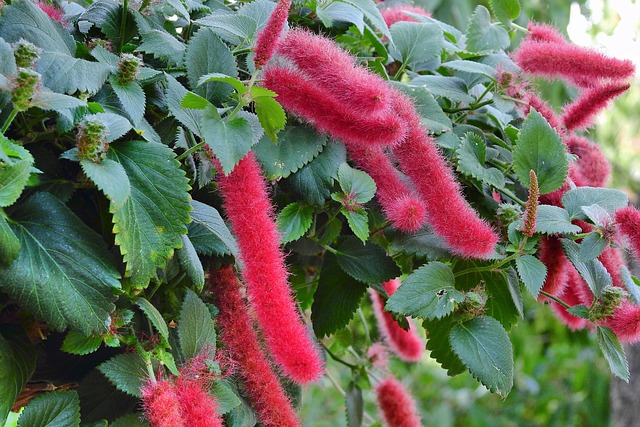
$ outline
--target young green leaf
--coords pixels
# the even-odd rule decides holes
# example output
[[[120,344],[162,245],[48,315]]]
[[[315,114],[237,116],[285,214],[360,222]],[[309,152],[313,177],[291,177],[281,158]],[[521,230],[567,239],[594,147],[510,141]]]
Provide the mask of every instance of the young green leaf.
[[[388,300],[386,306],[387,310],[406,316],[416,317],[429,320],[434,319],[440,319],[451,313],[460,302],[465,298],[464,294],[455,289],[455,278],[449,266],[439,262],[432,262],[417,269],[403,280],[402,284],[398,289]]]
[[[127,200],[131,192],[131,186],[127,175],[122,165],[112,160],[104,159],[99,163],[95,163],[90,160],[81,160],[80,164],[87,177],[93,181],[97,188],[100,189],[111,202],[114,209],[119,209]]]
[[[213,106],[209,101],[202,97],[191,92],[187,92],[180,104],[181,107],[187,109],[194,109],[203,110],[208,107]]]
[[[597,324],[596,329],[596,335],[599,346],[604,356],[608,363],[612,373],[619,378],[628,383],[630,378],[630,375],[628,363],[624,350],[618,339],[611,329]]]
[[[569,308],[568,307],[567,312],[577,317],[585,319],[589,319],[590,315],[590,311],[588,307],[584,305],[580,304]]]
[[[561,187],[566,178],[568,170],[568,163],[565,148],[559,136],[538,111],[532,111],[524,121],[518,140],[513,153],[513,167],[521,183],[527,188],[530,184],[530,170],[534,171],[538,179],[540,194],[547,194]]]
[[[516,267],[520,277],[529,292],[537,299],[539,293],[543,286],[547,275],[547,267],[539,260],[531,255],[524,255],[516,258]]]
[[[455,376],[465,371],[465,366],[452,349],[449,338],[452,328],[459,323],[453,316],[448,316],[441,319],[425,320],[423,325],[427,332],[429,338],[425,347],[430,351],[430,357],[437,361],[447,372],[448,376]]]
[[[198,87],[208,82],[221,82],[226,83],[230,85],[241,95],[249,90],[242,82],[235,77],[232,77],[225,74],[219,73],[210,73],[203,76],[198,80]]]
[[[4,425],[7,417],[15,401],[24,386],[31,377],[36,367],[36,352],[34,348],[25,341],[15,341],[6,339],[0,334],[0,390],[2,390],[0,397],[0,425]]]
[[[254,98],[255,111],[265,132],[273,142],[277,142],[277,133],[284,129],[286,124],[286,115],[284,109],[276,100],[271,97],[265,96]]]
[[[193,222],[202,226],[213,235],[217,237],[229,250],[232,254],[236,255],[238,252],[237,242],[224,222],[218,211],[214,208],[210,206],[195,200],[191,201],[192,210],[190,213]]]
[[[143,298],[138,298],[136,301],[136,305],[144,312],[146,316],[154,327],[159,333],[166,343],[169,339],[169,332],[167,324],[161,314],[154,305],[153,305],[147,300]]]
[[[586,206],[597,205],[604,209],[607,213],[612,214],[617,210],[628,205],[628,196],[623,191],[615,189],[584,187],[579,187],[566,192],[562,198],[562,202],[572,219],[588,219],[582,208]]]
[[[385,250],[381,247],[373,243],[364,244],[353,236],[346,236],[336,247],[337,253],[336,255],[338,263],[347,274],[356,279],[365,283],[377,284],[388,281],[400,275],[400,270],[391,257],[386,254]]]
[[[573,234],[578,233],[582,230],[580,227],[571,223],[571,219],[567,211],[559,207],[548,205],[539,205],[536,223],[536,232],[546,234]]]
[[[195,248],[190,239],[187,235],[181,235],[181,239],[183,244],[182,247],[176,250],[176,255],[181,267],[186,273],[194,287],[198,290],[203,290],[205,279],[205,272],[201,261]]]
[[[0,160],[4,163],[0,171],[0,207],[10,206],[17,201],[28,182],[34,160],[31,154],[24,148],[16,144],[0,135]]]
[[[87,336],[81,333],[74,331],[70,331],[64,339],[61,349],[65,352],[78,355],[86,355],[94,352],[99,348],[103,340],[101,335],[91,335]]]
[[[518,0],[489,0],[489,5],[492,11],[497,18],[503,23],[508,24],[512,21],[516,20],[520,14],[520,5]]]
[[[277,220],[278,230],[282,235],[282,242],[287,243],[298,239],[304,235],[310,228],[313,220],[313,208],[308,205],[296,202],[288,205],[279,213]]]
[[[514,367],[512,346],[509,337],[501,324],[496,320],[487,316],[481,316],[459,324],[453,327],[449,336],[452,349],[468,369],[470,373],[491,391],[506,397],[513,386]]]
[[[344,207],[339,210],[345,217],[350,228],[355,235],[364,243],[365,243],[369,236],[369,225],[367,212],[363,208],[357,207],[352,209],[348,209]]]
[[[476,53],[493,52],[508,48],[511,43],[509,35],[505,29],[496,23],[492,23],[489,11],[483,5],[478,5],[470,19],[466,34],[467,36],[467,51]]]
[[[178,334],[181,353],[186,360],[195,357],[206,350],[208,356],[213,357],[216,345],[216,334],[213,321],[209,310],[205,304],[193,291],[187,290],[180,312],[180,319],[178,325]]]
[[[237,392],[230,381],[226,379],[219,379],[212,385],[211,393],[214,397],[218,406],[217,410],[220,415],[223,415],[228,413],[242,403],[240,399],[237,395]]]
[[[53,426],[76,427],[80,427],[80,402],[76,391],[53,391],[42,394],[31,401],[25,408],[18,420],[17,427],[48,427]]]
[[[141,397],[140,389],[147,380],[147,369],[144,359],[137,353],[133,352],[118,355],[104,362],[98,366],[98,370],[119,390],[135,397]]]
[[[338,169],[338,178],[339,184],[344,194],[357,203],[363,204],[368,202],[374,197],[376,190],[376,185],[372,178],[367,173],[350,167],[347,163],[343,163]]]
[[[589,234],[581,243],[578,255],[578,259],[582,262],[587,262],[591,260],[595,259],[601,255],[608,245],[608,241],[602,237],[599,233],[595,232]]]

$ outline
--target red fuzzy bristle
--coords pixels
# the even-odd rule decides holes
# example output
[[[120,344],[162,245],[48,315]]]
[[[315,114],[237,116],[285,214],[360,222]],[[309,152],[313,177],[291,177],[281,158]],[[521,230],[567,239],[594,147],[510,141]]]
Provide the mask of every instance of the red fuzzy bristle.
[[[568,130],[582,129],[591,126],[595,119],[596,115],[606,108],[610,101],[625,92],[630,88],[630,83],[624,83],[614,82],[593,87],[584,91],[575,101],[564,108],[564,113],[562,116],[562,120],[565,126]]]
[[[636,343],[640,341],[640,306],[636,305],[629,301],[625,300],[614,310],[614,315],[609,317],[605,320],[604,325],[610,328],[616,335],[619,340],[624,343]]]
[[[417,19],[404,12],[409,12],[417,15],[421,15],[426,17],[430,17],[432,15],[430,13],[419,7],[406,5],[396,5],[389,8],[383,9],[381,10],[381,14],[383,19],[387,25],[389,27],[398,22],[419,22]]]
[[[403,385],[395,377],[387,377],[380,382],[375,388],[377,402],[381,413],[387,427],[417,427],[422,426],[421,420],[412,397]]]
[[[177,384],[177,391],[183,416],[190,427],[223,427],[223,422],[220,416],[217,412],[218,406],[214,399],[199,381],[178,379]]]
[[[580,186],[605,187],[609,179],[611,170],[611,166],[604,154],[598,145],[581,136],[571,135],[564,138],[564,141],[570,153],[575,155],[579,158],[572,164],[570,177]]]
[[[632,250],[632,252],[639,261],[640,259],[640,211],[633,207],[629,206],[624,208],[620,209],[615,212],[615,221],[618,234],[625,240],[626,240]]]
[[[589,306],[593,300],[592,296],[588,298],[590,291],[582,278],[573,266],[568,266],[568,285],[562,293],[557,296],[570,306],[574,306],[582,304]],[[571,314],[561,305],[554,301],[551,304],[552,309],[560,320],[572,330],[584,329],[589,324],[588,320],[577,317]]]
[[[567,285],[568,278],[569,262],[564,253],[559,238],[552,236],[542,238],[540,242],[539,259],[547,267],[547,275],[542,290],[550,294],[555,295],[562,294]],[[540,296],[541,301],[546,300],[546,297]]]
[[[179,427],[186,426],[180,407],[180,401],[175,383],[168,380],[159,380],[155,382],[149,382],[142,387],[141,391],[143,406],[145,417],[149,420],[151,427]]]
[[[562,43],[566,43],[566,40],[562,34],[555,28],[549,25],[532,22],[529,22],[527,28],[529,32],[527,37],[533,40],[545,42]]]
[[[271,58],[276,50],[280,36],[284,29],[287,21],[289,8],[291,4],[291,0],[279,0],[275,8],[269,17],[264,29],[258,33],[253,51],[254,51],[254,64],[257,69],[261,69]]]
[[[273,217],[273,209],[268,195],[266,182],[254,155],[251,151],[226,177],[219,174],[218,183],[224,201],[223,206],[238,244],[240,252],[239,256],[243,266],[241,274],[248,291],[249,300],[254,309],[261,329],[275,361],[282,369],[284,374],[299,384],[317,380],[323,374],[323,364],[318,351],[307,329],[301,319],[288,282],[283,253],[280,247],[280,236]]]

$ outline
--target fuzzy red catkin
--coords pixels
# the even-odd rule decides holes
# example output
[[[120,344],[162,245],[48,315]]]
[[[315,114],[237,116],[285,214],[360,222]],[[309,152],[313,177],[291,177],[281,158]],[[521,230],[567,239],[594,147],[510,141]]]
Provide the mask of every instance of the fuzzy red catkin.
[[[625,289],[625,285],[622,281],[621,273],[621,269],[624,264],[624,262],[618,249],[608,246],[598,258],[602,263],[606,270],[608,271],[612,278],[612,282],[614,286],[619,287]]]
[[[316,84],[332,98],[344,105],[344,109],[357,111],[357,115],[368,115],[388,112],[390,88],[382,78],[357,65],[354,57],[344,50],[331,40],[325,37],[317,35],[305,30],[297,29],[291,31],[282,39],[277,52],[291,60],[300,72]]]
[[[380,382],[375,388],[377,402],[387,427],[418,427],[422,426],[421,420],[418,414],[415,403],[412,397],[403,385],[395,377],[387,377]]]
[[[251,317],[241,295],[239,282],[231,266],[226,266],[218,270],[211,271],[209,279],[210,288],[219,311],[216,321],[220,329],[220,339],[224,344],[231,357],[238,365],[238,372],[244,384],[244,391],[249,398],[261,424],[266,427],[293,427],[301,424],[279,380],[272,370],[264,353],[260,347],[257,334],[252,325]]]
[[[587,285],[574,267],[570,264],[568,267],[568,285],[559,296],[564,302],[573,307],[574,306],[582,304],[589,306],[593,300]],[[552,300],[551,305],[554,312],[559,319],[572,330],[584,329],[589,323],[587,319],[580,318],[570,314],[563,306]]]
[[[400,4],[381,10],[381,14],[383,19],[387,25],[389,27],[398,22],[419,22],[417,19],[405,13],[408,12],[427,17],[431,17],[430,13],[419,7]]]
[[[565,106],[562,120],[565,126],[568,130],[583,129],[592,125],[597,114],[601,112],[609,103],[613,99],[625,92],[630,88],[630,84],[626,83],[612,82],[587,89],[571,104]]]
[[[471,207],[462,196],[460,187],[435,144],[420,125],[420,119],[410,99],[400,93],[396,93],[395,111],[410,125],[410,131],[405,141],[393,149],[401,169],[415,185],[418,192],[424,201],[427,212],[427,222],[454,252],[465,257],[485,258],[491,255],[499,238],[495,232]]]
[[[159,380],[155,382],[148,382],[141,388],[141,392],[145,417],[149,420],[151,427],[181,427],[185,426],[185,420],[182,415],[176,386],[174,382],[167,380]]]
[[[539,112],[556,131],[562,136],[565,132],[564,126],[562,120],[548,103],[540,98],[537,94],[532,91],[527,91],[524,96],[523,99],[527,104],[520,106],[526,116],[529,113],[531,108],[532,108]]]
[[[547,268],[547,275],[542,290],[553,295],[559,295],[563,293],[567,285],[568,277],[569,262],[564,253],[559,238],[553,236],[543,237],[540,242],[539,259]],[[547,299],[545,296],[541,295],[538,300],[543,301]]]
[[[632,252],[639,261],[640,259],[640,211],[634,207],[628,206],[627,207],[617,210],[614,215],[617,231],[623,238],[627,240],[630,245]]]
[[[280,248],[280,238],[273,216],[273,208],[268,196],[266,183],[253,152],[249,152],[227,177],[218,175],[218,184],[224,200],[223,205],[240,250],[240,258],[243,264],[242,277],[247,287],[249,300],[255,311],[260,327],[263,331],[266,341],[275,361],[282,369],[284,374],[298,383],[305,383],[319,379],[323,372],[323,364],[318,351],[299,315],[287,278],[288,274],[284,262],[284,256]]]
[[[416,362],[421,360],[425,346],[425,344],[418,334],[412,321],[409,319],[410,330],[406,330],[402,329],[389,312],[384,311],[384,302],[378,292],[372,289],[368,289],[372,300],[374,312],[380,332],[391,349],[400,359],[409,362]],[[399,279],[395,279],[381,284],[391,296],[400,285]]]
[[[611,168],[610,164],[602,151],[598,145],[581,136],[571,134],[563,139],[570,153],[578,156],[577,162],[572,163],[572,170],[570,175],[577,186],[583,186],[602,187],[606,186],[610,176]]]
[[[376,183],[376,197],[382,208],[385,215],[394,227],[405,232],[414,232],[420,229],[425,223],[426,210],[423,202],[407,185],[402,179],[399,172],[395,168],[381,147],[365,147],[349,145],[347,149],[350,158],[355,162],[358,167],[368,173]]]
[[[199,382],[191,380],[177,380],[177,392],[183,417],[188,423],[189,427],[223,427],[223,422],[220,416],[217,412],[218,405],[213,398],[205,388]]]
[[[526,72],[532,74],[549,78],[563,77],[576,84],[590,80],[611,79],[615,80],[629,78],[634,74],[635,68],[631,60],[622,60],[608,57],[594,50],[566,43],[555,43],[541,42],[527,38],[514,53],[514,61]]]
[[[614,310],[614,315],[609,317],[605,320],[604,325],[610,328],[621,342],[626,343],[637,343],[640,339],[640,307],[627,300],[623,300],[620,305]]]
[[[527,38],[538,41],[560,43],[566,43],[566,40],[562,34],[555,28],[549,25],[537,23],[532,21],[528,24],[527,28],[529,32]]]
[[[264,29],[257,35],[256,42],[253,49],[254,54],[254,64],[256,69],[260,69],[271,59],[277,48],[279,38],[286,25],[289,9],[291,4],[291,0],[279,0],[275,8],[269,17]]]
[[[338,101],[299,71],[288,67],[278,66],[270,66],[264,70],[263,82],[264,86],[278,94],[277,100],[285,109],[309,122],[321,132],[327,133],[334,138],[343,140],[346,144],[366,146],[375,145],[389,146],[396,143],[404,137],[406,130],[406,126],[393,112],[389,111],[381,116],[377,115],[361,115],[358,110],[350,109]]]

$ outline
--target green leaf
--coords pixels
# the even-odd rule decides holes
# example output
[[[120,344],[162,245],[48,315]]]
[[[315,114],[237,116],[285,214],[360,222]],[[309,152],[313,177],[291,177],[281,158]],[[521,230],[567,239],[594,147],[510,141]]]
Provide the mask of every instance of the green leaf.
[[[132,413],[116,419],[116,420],[108,424],[109,427],[149,427],[148,423],[142,420],[138,413]]]
[[[142,52],[149,54],[157,59],[164,60],[173,65],[182,66],[184,61],[184,53],[186,49],[185,45],[170,34],[168,32],[156,29],[153,29],[149,31],[142,33],[142,42],[136,50]]]
[[[251,17],[238,14],[239,13],[223,13],[220,12],[208,15],[195,21],[200,25],[211,28],[219,37],[233,45],[239,45],[248,40],[254,35],[258,27],[256,20]]]
[[[154,327],[159,333],[166,343],[169,341],[169,332],[167,324],[162,315],[157,309],[157,308],[144,298],[141,297],[136,299],[135,303],[144,313]]]
[[[464,174],[472,177],[487,184],[497,188],[503,188],[505,184],[505,179],[503,173],[497,169],[492,167],[486,169],[483,165],[486,158],[486,144],[481,137],[474,133],[466,133],[460,146],[456,153],[458,157],[458,170]]]
[[[249,90],[242,82],[235,77],[232,77],[225,74],[219,73],[213,73],[202,76],[198,81],[198,87],[208,82],[221,82],[226,83],[230,85],[241,95]]]
[[[274,144],[268,137],[263,137],[253,148],[262,166],[268,180],[277,180],[281,178],[285,178],[297,171],[316,157],[323,149],[327,140],[325,136],[319,134],[309,127],[300,125],[302,126],[289,126],[281,133],[277,144]]]
[[[132,19],[126,19],[126,26],[122,29],[123,15],[123,10],[122,5],[116,2],[106,1],[94,1],[88,8],[78,19],[78,25],[87,24],[87,22],[94,24],[106,37],[114,46],[121,46],[132,37],[136,34],[136,26]],[[131,18],[130,14],[134,11],[131,7],[126,17]],[[141,28],[140,32],[143,32]]]
[[[567,309],[567,312],[577,317],[585,319],[589,319],[590,317],[590,311],[588,307],[584,305],[577,305]]]
[[[569,214],[566,210],[555,206],[547,205],[539,205],[538,210],[538,215],[536,221],[536,232],[547,234],[573,234],[578,233],[582,230],[579,226],[572,224]]]
[[[80,426],[80,403],[78,395],[75,391],[55,391],[42,394],[29,403],[21,414],[16,427],[76,427]]]
[[[208,356],[213,356],[216,348],[216,334],[213,321],[209,310],[205,304],[193,291],[187,290],[180,312],[180,318],[177,329],[180,345],[180,349],[182,354],[185,359],[190,359],[200,354],[201,352],[206,351]]]
[[[394,42],[387,26],[378,8],[373,0],[340,0],[355,7],[363,13],[365,17],[373,26],[376,30],[381,32],[390,42],[393,46]]]
[[[324,256],[317,289],[315,291],[311,317],[315,334],[320,338],[330,335],[346,326],[353,317],[367,288],[366,284],[360,282],[353,279],[343,271],[338,263],[337,257],[328,251]]]
[[[4,165],[0,167],[0,207],[4,207],[9,206],[16,202],[20,196],[28,181],[31,173],[32,161],[25,159],[16,162],[10,165]]]
[[[640,303],[640,280],[630,274],[629,270],[624,264],[620,269],[620,276],[631,298],[631,300],[637,304]]]
[[[596,329],[596,335],[599,346],[604,356],[608,363],[612,373],[619,378],[628,383],[630,378],[629,368],[626,356],[623,348],[615,334],[608,328],[597,324]]]
[[[596,204],[586,206],[582,206],[581,209],[585,214],[595,225],[600,227],[604,227],[610,223],[612,219],[608,212],[603,208]]]
[[[383,248],[373,243],[364,244],[358,240],[355,236],[346,236],[336,247],[337,252],[336,255],[338,263],[347,274],[356,279],[365,283],[378,284],[388,281],[400,275],[400,270],[391,257],[388,256]]]
[[[352,210],[347,209],[343,207],[339,210],[345,217],[350,228],[355,235],[364,243],[365,243],[369,236],[368,216],[365,210],[361,208],[357,208]]]
[[[316,9],[316,13],[318,17],[326,27],[332,27],[336,21],[339,22],[346,22],[354,24],[360,33],[364,33],[364,14],[358,9],[356,7],[338,0],[335,1],[323,2],[317,4]]]
[[[453,273],[448,265],[438,262],[432,262],[417,269],[404,279],[401,286],[388,300],[386,306],[387,310],[406,316],[416,317],[424,319],[440,319],[451,313],[460,302],[465,298],[464,294],[455,289],[455,279]]]
[[[187,225],[188,231],[188,236],[191,243],[198,254],[205,255],[219,255],[232,254],[224,242],[215,234],[211,232],[204,226],[195,222],[193,222]]]
[[[578,259],[583,262],[587,262],[594,259],[598,258],[606,248],[608,245],[608,240],[604,239],[599,233],[595,232],[589,234],[581,243],[578,255]]]
[[[508,395],[513,385],[514,367],[512,346],[504,327],[496,320],[487,316],[481,316],[457,325],[452,328],[449,336],[452,349],[468,369],[470,373],[491,391],[503,396]]]
[[[508,24],[512,21],[516,20],[520,14],[520,5],[518,0],[489,0],[489,5],[492,11],[497,18],[503,23]]]
[[[165,74],[167,81],[166,97],[167,99],[167,106],[172,115],[181,123],[197,136],[202,136],[202,131],[200,127],[200,123],[203,115],[202,111],[184,108],[182,108],[182,102],[186,95],[190,92],[172,76]]]
[[[74,331],[70,331],[64,339],[61,349],[65,352],[77,355],[86,355],[94,352],[99,348],[103,340],[101,335],[91,335],[87,336],[81,333]]]
[[[180,105],[182,108],[189,109],[198,109],[203,110],[212,105],[209,101],[202,97],[191,92],[188,92],[183,99]]]
[[[215,399],[218,405],[217,412],[221,415],[227,414],[232,410],[242,404],[233,387],[227,379],[220,379],[215,382],[212,387],[211,392]]]
[[[612,279],[611,275],[599,260],[595,259],[585,262],[580,261],[579,255],[580,251],[580,246],[571,240],[567,239],[561,239],[562,246],[567,257],[585,281],[595,296],[599,297],[604,287],[612,285]]]
[[[119,209],[126,201],[131,193],[131,186],[127,175],[122,165],[112,160],[106,159],[99,163],[95,163],[89,160],[81,160],[80,164],[84,172],[105,195],[111,202],[115,209]]]
[[[41,90],[32,98],[33,105],[47,111],[64,111],[64,110],[87,106],[86,102],[77,98],[50,91],[47,87],[39,89]]]
[[[196,250],[190,239],[187,235],[181,235],[183,246],[175,252],[181,267],[186,273],[194,287],[198,290],[202,290],[204,286],[205,276],[204,268]]]
[[[465,371],[465,366],[454,352],[450,343],[449,336],[452,328],[459,323],[454,318],[454,316],[448,316],[442,319],[426,320],[422,323],[427,332],[428,341],[426,347],[430,352],[430,357],[437,361],[447,372],[448,376],[454,376]]]
[[[146,104],[146,100],[144,92],[141,86],[135,82],[129,82],[122,84],[118,82],[116,76],[112,76],[109,81],[121,104],[124,110],[129,116],[135,126],[139,125],[144,116]]]
[[[579,187],[566,192],[562,198],[562,202],[572,219],[587,219],[587,216],[583,210],[583,207],[597,205],[604,209],[607,213],[612,214],[619,209],[627,206],[628,202],[628,196],[623,191],[615,189],[584,187]]]
[[[18,257],[9,268],[0,270],[0,286],[23,307],[34,315],[43,319],[54,329],[63,330],[68,327],[86,334],[106,332],[109,324],[109,315],[115,308],[113,304],[114,292],[120,288],[119,275],[113,264],[112,257],[101,238],[72,213],[62,202],[48,193],[37,193],[18,206],[12,213],[12,229],[20,241],[22,248]]]
[[[273,142],[277,141],[277,133],[285,128],[286,122],[286,115],[284,109],[276,100],[271,97],[262,96],[254,99],[255,110],[261,124],[265,132]]]
[[[521,183],[526,187],[530,187],[530,170],[534,170],[538,178],[540,194],[547,194],[561,187],[566,178],[568,170],[568,163],[565,148],[557,133],[537,111],[532,111],[524,121],[513,155],[513,167]]]
[[[537,299],[539,293],[543,286],[547,275],[547,268],[541,261],[531,255],[524,255],[516,258],[516,267],[520,277],[529,292]]]
[[[364,401],[361,388],[353,381],[351,381],[346,392],[346,415],[348,427],[360,427],[363,421],[364,407]]]
[[[213,73],[220,73],[234,78],[238,76],[238,73],[234,56],[229,49],[210,28],[201,28],[190,40],[187,47],[185,58],[188,80],[194,92],[215,104],[219,104],[231,93],[232,89],[228,84],[221,82],[209,82],[198,87],[198,83],[201,77]]]
[[[353,197],[354,201],[361,204],[367,203],[369,201],[374,197],[376,190],[376,185],[374,181],[367,173],[350,167],[347,163],[343,163],[338,169],[338,182],[343,192],[347,195]]]
[[[133,128],[128,119],[120,115],[111,113],[99,113],[83,116],[86,120],[95,118],[101,120],[105,125],[108,130],[106,137],[108,142],[113,142],[128,133]]]
[[[412,86],[421,86],[427,88],[432,95],[450,99],[456,101],[470,103],[474,101],[474,98],[468,94],[468,89],[465,81],[457,77],[453,77],[434,75],[419,75],[408,83]]]
[[[66,53],[51,51],[44,51],[37,63],[36,70],[42,74],[44,86],[56,92],[72,94],[77,91],[88,92],[90,95],[96,93],[103,85],[111,71],[111,67],[99,62],[93,62],[82,59],[75,58]]]
[[[443,48],[443,33],[439,26],[435,24],[412,22],[398,22],[390,26],[390,32],[404,64],[412,65],[425,62],[439,57]]]
[[[203,137],[221,164],[224,174],[228,175],[243,157],[247,154],[254,142],[253,133],[251,125],[246,119],[238,117],[226,121],[221,118],[215,107],[210,106],[205,109],[201,122]]]
[[[24,39],[39,47],[45,52],[57,52],[72,56],[75,52],[75,41],[68,31],[64,29],[61,25],[48,17],[34,2],[27,0],[14,0],[3,9],[0,24],[0,35],[6,42],[11,43]]]
[[[156,277],[156,269],[164,266],[167,259],[173,255],[174,249],[180,247],[182,243],[180,235],[186,233],[186,223],[190,222],[189,186],[185,174],[176,160],[173,151],[163,144],[134,141],[112,144],[108,158],[121,164],[127,173],[131,186],[131,194],[120,208],[112,207],[115,239],[126,264],[125,276],[130,278],[136,287],[146,288],[150,279]]]
[[[98,366],[98,370],[119,390],[135,397],[141,397],[140,389],[147,380],[147,369],[144,359],[137,353],[133,352],[118,355],[104,362]]]
[[[467,50],[470,52],[484,53],[485,52],[493,52],[501,49],[505,49],[509,47],[511,42],[509,35],[503,27],[495,23],[491,23],[491,19],[489,11],[483,6],[479,5],[475,9],[474,13],[470,19],[466,34],[467,36]]]
[[[442,109],[431,93],[424,87],[420,87],[410,86],[403,83],[393,82],[395,86],[407,95],[413,100],[414,104],[422,119],[422,125],[426,127],[430,133],[438,134],[452,130],[452,124],[450,120],[444,113]]]
[[[237,243],[217,210],[210,206],[192,199],[191,204],[192,210],[190,214],[193,222],[202,226],[203,227],[225,244],[232,254],[237,255],[239,250],[238,249]]]
[[[36,352],[34,348],[25,341],[15,341],[6,339],[0,334],[0,389],[2,392],[0,395],[0,425],[4,425],[7,417],[14,403],[24,386],[31,377],[36,367]]]
[[[322,206],[330,193],[329,187],[333,184],[334,179],[337,178],[337,171],[339,166],[346,161],[346,151],[345,147],[342,143],[331,140],[329,140],[323,150],[315,159],[292,175],[291,180],[292,184],[295,189],[305,200],[314,205],[318,206]]]
[[[453,60],[442,64],[443,67],[452,69],[458,71],[475,74],[480,74],[488,77],[495,80],[496,70],[490,66],[478,62],[467,60]]]
[[[0,266],[8,266],[18,257],[21,245],[19,240],[9,225],[4,214],[0,209]]]
[[[297,240],[307,232],[311,226],[313,219],[313,209],[311,206],[296,202],[288,205],[279,213],[277,220],[278,230],[282,235],[282,243],[286,243]]]

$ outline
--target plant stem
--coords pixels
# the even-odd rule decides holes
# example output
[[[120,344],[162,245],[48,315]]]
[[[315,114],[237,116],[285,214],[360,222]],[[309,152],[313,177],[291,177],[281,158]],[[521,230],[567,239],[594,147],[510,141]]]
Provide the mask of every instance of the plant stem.
[[[542,295],[556,302],[565,308],[568,309],[572,308],[572,307],[562,300],[555,296],[545,291],[540,290],[540,295]]]
[[[207,143],[203,141],[193,146],[186,151],[180,155],[176,157],[176,160],[180,161],[201,148]]]
[[[370,344],[372,342],[368,324],[364,316],[364,314],[361,308],[359,307],[357,311],[362,322],[365,330],[365,332],[367,339],[367,343]]]
[[[477,267],[471,268],[455,273],[454,277],[457,277],[471,273],[476,272],[488,271],[492,271],[497,269],[506,264],[521,255],[519,254],[513,254],[508,257],[495,263],[488,266]]]
[[[329,350],[327,346],[323,344],[322,345],[323,347],[329,356],[334,360],[350,368],[351,369],[357,369],[360,367],[356,365],[348,362],[347,362],[339,357]]]
[[[524,34],[528,34],[529,32],[529,30],[513,22],[511,22],[511,28],[517,31],[523,32]]]
[[[120,47],[119,51],[122,52],[126,30],[127,19],[128,11],[128,6],[129,0],[123,0],[122,13],[121,25],[120,38]]]
[[[8,129],[13,120],[17,115],[19,111],[15,108],[13,108],[8,118],[7,118],[0,131],[0,133],[4,134]]]

